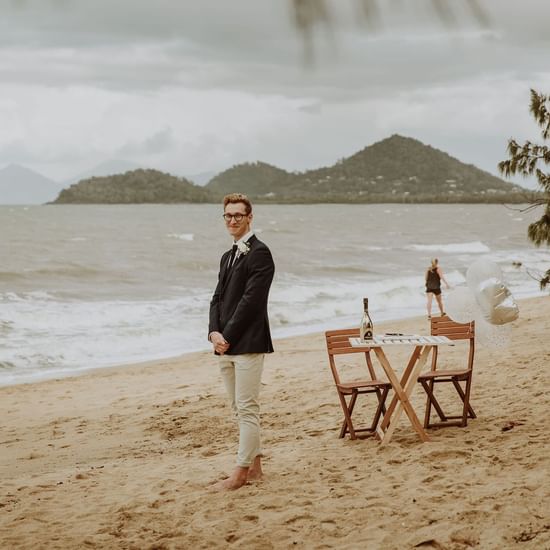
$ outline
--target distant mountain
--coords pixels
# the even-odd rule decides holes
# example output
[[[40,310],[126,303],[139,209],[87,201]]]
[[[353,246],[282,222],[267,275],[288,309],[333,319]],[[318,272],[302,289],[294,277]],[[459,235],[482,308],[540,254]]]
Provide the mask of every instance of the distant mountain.
[[[54,203],[59,204],[75,203],[80,204],[110,204],[145,203],[168,203],[209,202],[210,194],[203,189],[194,185],[184,178],[180,178],[156,170],[146,169],[139,169],[122,174],[100,177],[95,177],[81,181],[61,191]]]
[[[280,196],[292,176],[289,172],[266,163],[260,162],[254,163],[246,163],[234,166],[226,170],[215,177],[204,187],[218,197],[233,192],[240,192],[256,198],[262,197],[271,193],[276,194]]]
[[[234,166],[214,177],[203,188],[188,180],[154,170],[134,170],[118,175],[88,178],[61,192],[55,203],[129,203],[218,202],[226,194],[234,192],[246,193],[254,202],[263,203],[384,203],[388,202],[443,203],[528,202],[537,197],[535,193],[501,179],[470,164],[463,163],[444,152],[411,138],[393,135],[329,166],[300,173],[291,173],[265,162],[246,163]]]
[[[0,171],[0,204],[42,204],[52,200],[56,197],[60,190],[62,185],[32,170],[22,166],[14,164],[11,164]]]
[[[218,196],[225,192],[242,190],[257,202],[358,202],[362,203],[405,202],[525,202],[528,191],[521,187],[505,181],[472,165],[465,164],[441,151],[412,138],[394,135],[341,160],[332,166],[296,173],[289,173],[272,166],[261,163],[238,165],[218,175],[206,187]]]
[[[299,184],[295,190],[298,195],[305,190],[313,191],[329,198],[340,200],[347,197],[366,202],[378,202],[394,198],[400,201],[429,202],[456,202],[501,201],[503,195],[525,192],[523,188],[501,179],[470,164],[466,164],[437,149],[411,138],[395,135],[367,147],[350,157],[343,159],[331,167],[310,171],[298,176]]]
[[[143,167],[136,163],[120,159],[110,159],[100,163],[95,166],[64,181],[64,187],[80,181],[94,177],[99,177],[125,173],[126,172],[138,169]]]

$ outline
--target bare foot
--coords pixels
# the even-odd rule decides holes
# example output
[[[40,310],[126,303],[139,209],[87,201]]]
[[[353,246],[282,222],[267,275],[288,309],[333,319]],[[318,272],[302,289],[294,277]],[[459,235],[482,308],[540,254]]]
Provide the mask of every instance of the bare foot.
[[[215,491],[233,490],[238,489],[247,483],[247,475],[250,468],[245,468],[237,466],[231,475],[227,478],[218,482],[211,486],[210,490]]]
[[[255,473],[257,472],[250,472],[247,477],[247,481],[257,481],[263,479],[263,472],[259,471],[261,472]]]
[[[256,481],[262,479],[263,473],[261,463],[261,456],[256,456],[253,463],[248,470],[247,481]]]

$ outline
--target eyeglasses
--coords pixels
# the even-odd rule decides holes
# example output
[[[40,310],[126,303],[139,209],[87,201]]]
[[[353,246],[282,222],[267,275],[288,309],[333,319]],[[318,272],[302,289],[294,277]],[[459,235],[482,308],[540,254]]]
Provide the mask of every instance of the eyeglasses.
[[[222,216],[226,223],[230,223],[233,218],[235,222],[239,223],[248,215],[246,214],[239,213],[233,214],[224,213]]]

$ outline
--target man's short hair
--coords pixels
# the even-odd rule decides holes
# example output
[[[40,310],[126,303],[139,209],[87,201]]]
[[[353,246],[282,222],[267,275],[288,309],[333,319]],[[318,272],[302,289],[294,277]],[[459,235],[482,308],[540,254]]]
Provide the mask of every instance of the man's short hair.
[[[232,193],[225,196],[223,200],[224,210],[228,203],[233,203],[231,204],[238,203],[243,203],[245,206],[245,211],[248,216],[252,211],[252,205],[249,199],[245,194],[237,193]]]

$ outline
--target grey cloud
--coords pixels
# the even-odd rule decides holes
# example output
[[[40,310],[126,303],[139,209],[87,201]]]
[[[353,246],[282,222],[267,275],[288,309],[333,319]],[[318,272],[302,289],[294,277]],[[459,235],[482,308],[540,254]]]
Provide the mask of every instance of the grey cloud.
[[[13,162],[18,164],[33,165],[39,163],[56,163],[85,161],[97,153],[85,144],[75,143],[73,147],[60,149],[54,148],[44,151],[43,147],[36,147],[23,140],[13,140],[0,147],[0,164]]]
[[[36,162],[38,158],[28,147],[22,140],[14,140],[0,147],[0,163],[11,163],[11,162],[24,164],[25,163],[31,163]]]
[[[318,102],[313,102],[300,106],[299,109],[301,111],[310,114],[318,114],[322,112],[322,107],[323,109],[322,103]]]
[[[166,152],[176,147],[177,143],[171,128],[166,128],[141,141],[132,141],[125,144],[116,151],[117,155],[127,156],[131,157],[145,155],[153,155]]]
[[[454,80],[521,67],[526,71],[541,69],[538,55],[548,43],[546,22],[550,16],[550,3],[526,0],[521,5],[511,0],[480,0],[491,16],[492,28],[485,36],[470,35],[481,30],[473,17],[458,16],[459,27],[449,31],[439,22],[426,16],[429,3],[415,0],[416,16],[411,2],[402,2],[400,11],[381,1],[382,32],[375,33],[356,23],[350,14],[353,1],[333,0],[327,3],[334,16],[333,41],[329,40],[321,27],[314,28],[312,35],[316,56],[313,66],[304,67],[302,35],[296,32],[288,2],[268,0],[208,0],[160,1],[153,3],[140,0],[94,1],[66,0],[59,9],[55,3],[38,0],[27,0],[16,10],[13,1],[8,3],[0,24],[0,42],[3,46],[0,80],[63,86],[81,83],[89,86],[125,90],[156,90],[163,87],[183,85],[199,89],[218,88],[243,90],[262,94],[275,93],[301,97],[309,95],[336,102],[375,93],[379,90],[404,89],[410,86]],[[27,64],[5,62],[11,57],[17,58],[18,52],[27,52]],[[526,55],[525,45],[537,48],[533,56]],[[532,18],[529,11],[534,5],[539,16]],[[33,64],[34,52],[40,53]]]
[[[279,8],[283,3],[275,3],[268,0],[233,0],[227,3],[216,0],[185,0],[177,2],[170,0],[158,0],[154,3],[144,0],[97,0],[93,2],[78,0],[67,0],[63,9],[56,9],[52,3],[41,0],[20,2],[20,8],[14,7],[15,2],[0,2],[4,16],[1,23],[3,42],[8,45],[13,37],[19,37],[18,43],[39,46],[72,46],[77,47],[93,44],[114,44],[168,41],[182,37],[201,42],[235,44],[239,47],[254,43],[265,36],[265,27],[274,25],[279,21],[287,24],[286,17],[279,17],[287,11]]]
[[[332,161],[405,126],[409,134],[445,148],[443,138],[457,129],[423,130],[427,124],[414,118],[408,127],[400,114],[371,112],[358,123],[359,110],[371,105],[411,107],[426,105],[423,94],[436,88],[440,99],[449,91],[449,103],[458,100],[465,89],[485,94],[484,82],[525,84],[527,104],[528,87],[540,73],[548,74],[546,58],[550,39],[546,24],[550,18],[550,2],[539,0],[479,0],[491,14],[490,28],[484,29],[468,14],[457,12],[457,27],[446,27],[427,10],[432,0],[379,1],[381,22],[374,33],[356,14],[359,0],[326,0],[333,17],[331,27],[318,25],[311,29],[312,64],[304,64],[304,35],[297,32],[287,0],[158,0],[154,2],[142,0],[0,0],[0,89],[23,110],[31,100],[39,109],[44,86],[56,89],[84,86],[84,92],[73,96],[95,103],[99,114],[105,97],[117,101],[101,91],[119,91],[121,101],[131,98],[133,110],[162,96],[158,92],[169,87],[171,97],[184,90],[235,91],[254,96],[279,96],[298,100],[286,103],[280,128],[251,128],[248,140],[230,129],[225,134],[205,135],[200,127],[189,143],[181,143],[168,127],[146,138],[138,132],[115,154],[158,162],[167,168],[180,171],[222,169],[238,161],[260,159],[286,167],[306,168]],[[0,154],[7,161],[30,162],[39,155],[44,163],[58,159],[56,170],[62,173],[70,162],[83,165],[111,153],[91,147],[85,137],[65,145],[36,144],[36,155],[22,143],[9,144]],[[490,127],[459,131],[481,136],[477,147],[481,164]],[[448,147],[468,149],[468,136],[457,137]],[[161,118],[143,128],[162,128],[170,118]],[[100,119],[101,131],[109,132],[109,120]],[[280,129],[291,132],[290,139],[281,138]],[[143,113],[145,119],[155,120],[155,113]],[[296,143],[310,143],[310,147],[298,148]],[[15,98],[20,89],[29,95]],[[206,101],[203,118],[208,119]],[[230,96],[217,92],[215,98]],[[60,110],[58,119],[68,116]],[[500,159],[498,150],[490,153]]]

